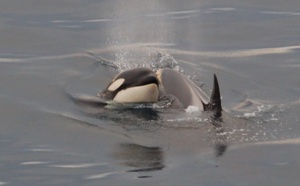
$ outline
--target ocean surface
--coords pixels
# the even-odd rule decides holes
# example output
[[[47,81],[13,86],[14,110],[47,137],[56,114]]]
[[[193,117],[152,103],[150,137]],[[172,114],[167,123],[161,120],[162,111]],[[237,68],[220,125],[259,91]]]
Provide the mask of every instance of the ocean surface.
[[[192,186],[196,185],[213,186],[251,186],[255,185],[274,186],[298,186],[300,182],[300,75],[300,0],[200,0],[175,1],[145,0],[63,0],[59,1],[43,0],[1,0],[0,5],[0,185],[85,185],[89,186],[110,185],[137,185]],[[104,88],[118,72],[140,66],[156,69],[166,67],[180,71],[210,95],[213,84],[213,73],[218,76],[222,99],[223,111],[220,126],[216,127],[210,113],[203,113],[190,109],[183,112],[154,105],[150,108],[141,106],[133,109],[107,109],[80,100],[94,99],[98,92]]]

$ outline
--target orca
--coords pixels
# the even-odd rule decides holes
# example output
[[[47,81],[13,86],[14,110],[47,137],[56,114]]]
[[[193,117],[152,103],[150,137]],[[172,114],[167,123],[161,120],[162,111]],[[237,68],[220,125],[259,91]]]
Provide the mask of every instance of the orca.
[[[122,103],[153,103],[158,101],[159,97],[159,83],[155,73],[151,69],[147,68],[135,68],[120,73],[113,79],[111,83],[108,84],[107,88],[102,91],[98,93],[98,96],[107,100],[111,100]]]
[[[186,109],[190,106],[194,106],[198,107],[200,111],[214,110],[220,112],[222,110],[219,86],[217,77],[214,73],[214,84],[210,98],[206,95],[204,91],[193,82],[178,71],[171,69],[160,69],[155,72],[149,68],[134,68],[120,73],[112,80],[104,90],[98,93],[98,96],[103,100],[110,101],[114,101],[118,103],[155,103],[160,101],[167,97],[173,99],[172,104],[176,107],[182,107]]]

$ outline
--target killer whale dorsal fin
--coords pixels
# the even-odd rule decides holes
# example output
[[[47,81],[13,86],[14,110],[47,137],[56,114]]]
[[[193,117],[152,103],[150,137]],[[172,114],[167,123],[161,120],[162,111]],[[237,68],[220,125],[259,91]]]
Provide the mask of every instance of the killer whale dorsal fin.
[[[210,102],[206,105],[206,109],[204,110],[211,110],[218,111],[222,111],[221,101],[221,97],[220,92],[218,80],[216,74],[214,74],[214,80],[213,87],[210,99]]]

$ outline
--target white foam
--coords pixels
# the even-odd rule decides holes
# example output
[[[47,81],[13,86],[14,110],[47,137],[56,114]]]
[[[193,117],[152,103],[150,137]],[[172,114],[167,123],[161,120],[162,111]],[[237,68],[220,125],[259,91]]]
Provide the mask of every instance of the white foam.
[[[145,16],[150,17],[158,17],[171,16],[169,15],[174,16],[183,15],[187,16],[193,14],[199,13],[201,11],[197,10],[187,10],[185,11],[174,11],[162,13],[154,14],[148,14]]]
[[[222,7],[218,8],[212,8],[209,10],[216,11],[230,11],[235,10],[235,8],[229,7]]]
[[[57,26],[57,28],[80,28],[83,26],[79,25],[64,25],[60,26]]]
[[[93,175],[87,177],[84,179],[99,179],[104,178],[108,176],[120,173],[122,172],[107,172],[109,173],[105,173]]]
[[[198,10],[189,10],[185,11],[177,11],[167,12],[166,14],[174,15],[187,14],[192,14],[197,13],[200,11]]]
[[[282,15],[299,16],[300,14],[300,12],[283,12],[269,11],[262,11],[262,13],[267,14]]]
[[[22,162],[21,165],[37,165],[44,164],[48,164],[49,162],[35,161],[31,161],[27,162]]]
[[[34,149],[29,149],[30,151],[35,152],[53,152],[57,150],[52,149],[37,148],[32,148]]]
[[[86,168],[98,166],[107,165],[107,163],[87,163],[85,164],[76,164],[60,165],[52,165],[49,167],[64,168],[70,168],[68,169],[77,168]]]
[[[268,48],[248,49],[242,50],[222,51],[217,51],[219,52],[213,51],[204,52],[200,51],[187,51],[175,49],[159,49],[162,51],[172,54],[176,54],[187,55],[198,56],[211,57],[218,58],[227,57],[231,58],[240,57],[248,57],[265,55],[276,54],[284,54],[289,53],[294,51],[292,50],[300,49],[300,45],[296,46],[298,45],[294,46],[290,46],[278,47]]]
[[[191,105],[189,106],[184,110],[188,113],[191,113],[200,112],[199,108],[200,107]]]
[[[247,117],[255,117],[256,116],[256,112],[251,112],[253,113],[244,113],[244,116]]]
[[[288,139],[275,141],[272,141],[260,142],[254,144],[263,145],[280,145],[291,144],[300,145],[300,138],[296,138],[292,139]]]
[[[111,19],[92,19],[88,20],[53,20],[49,22],[56,23],[91,23],[104,22],[111,21]]]

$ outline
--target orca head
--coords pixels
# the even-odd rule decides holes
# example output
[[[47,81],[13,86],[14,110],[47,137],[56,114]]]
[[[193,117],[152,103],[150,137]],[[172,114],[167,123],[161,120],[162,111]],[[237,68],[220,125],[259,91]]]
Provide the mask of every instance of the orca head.
[[[151,69],[147,68],[135,68],[119,73],[108,85],[104,90],[98,93],[98,96],[107,100],[111,100],[122,103],[146,103],[157,102],[159,95],[158,80],[155,74]]]

